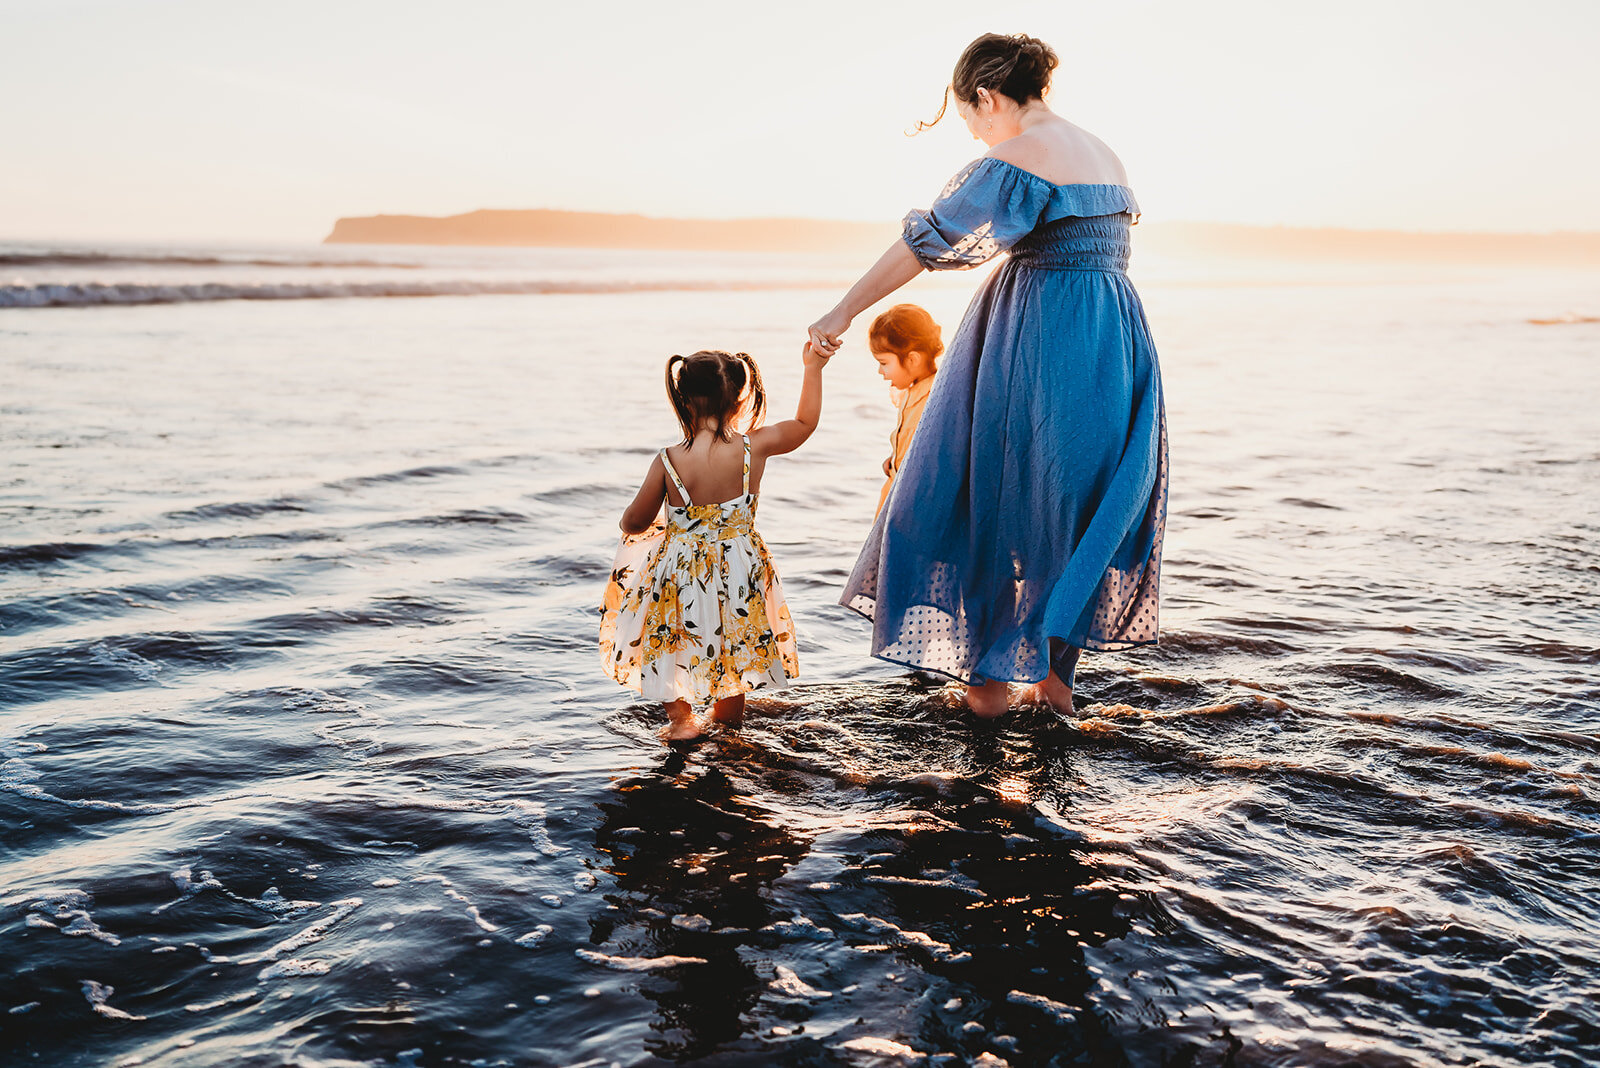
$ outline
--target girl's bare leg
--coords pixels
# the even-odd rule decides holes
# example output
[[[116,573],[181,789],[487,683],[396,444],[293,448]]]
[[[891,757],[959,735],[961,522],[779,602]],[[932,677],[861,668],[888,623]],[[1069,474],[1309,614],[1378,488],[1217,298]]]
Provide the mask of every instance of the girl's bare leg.
[[[966,691],[966,703],[975,716],[984,719],[992,719],[1003,715],[1008,709],[1008,684],[1002,680],[989,680],[981,686],[967,686]]]
[[[717,724],[729,727],[741,727],[743,723],[745,704],[745,697],[742,693],[734,696],[718,700],[714,705],[711,718]]]
[[[693,740],[703,734],[700,724],[693,714],[692,706],[685,700],[677,700],[663,704],[669,719],[669,725],[662,733],[663,739],[668,742]]]

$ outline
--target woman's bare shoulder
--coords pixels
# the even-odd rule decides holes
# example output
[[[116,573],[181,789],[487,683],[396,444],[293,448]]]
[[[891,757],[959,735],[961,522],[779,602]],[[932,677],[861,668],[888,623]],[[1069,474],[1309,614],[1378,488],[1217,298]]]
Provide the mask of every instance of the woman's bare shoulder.
[[[1127,184],[1126,172],[1120,160],[1104,142],[1094,135],[1064,120],[1059,119],[1035,127],[994,146],[988,154],[992,158],[1011,164],[1054,184]]]

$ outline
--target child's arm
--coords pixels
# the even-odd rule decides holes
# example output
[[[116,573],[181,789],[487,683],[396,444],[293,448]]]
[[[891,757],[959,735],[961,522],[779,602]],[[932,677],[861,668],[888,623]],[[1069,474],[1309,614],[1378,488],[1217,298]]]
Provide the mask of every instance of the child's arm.
[[[822,369],[828,360],[808,342],[803,350],[804,372],[801,393],[795,417],[755,431],[750,436],[752,448],[767,456],[783,454],[795,450],[809,438],[819,424],[822,404]]]
[[[654,458],[643,484],[635,498],[625,511],[619,525],[625,534],[640,534],[649,529],[659,513],[666,496],[665,483],[665,470],[659,452]]]

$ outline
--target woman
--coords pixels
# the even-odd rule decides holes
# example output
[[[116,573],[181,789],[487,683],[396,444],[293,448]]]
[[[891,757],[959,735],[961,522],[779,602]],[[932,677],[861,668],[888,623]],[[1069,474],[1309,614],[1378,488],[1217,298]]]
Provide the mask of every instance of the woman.
[[[948,90],[969,130],[991,150],[954,177],[930,210],[910,212],[897,243],[809,330],[814,346],[831,355],[855,317],[926,269],[969,268],[1009,249],[1010,257],[981,287],[954,337],[889,502],[880,512],[840,601],[874,620],[873,656],[961,679],[972,712],[987,719],[1007,711],[1009,681],[1034,683],[1033,696],[1070,715],[1073,674],[1079,649],[1123,649],[1156,641],[1159,565],[1166,510],[1166,432],[1158,363],[1138,296],[1126,276],[1129,228],[1139,211],[1119,159],[1098,139],[1052,112],[1043,101],[1057,57],[1036,38],[989,34],[976,39],[959,58]]]

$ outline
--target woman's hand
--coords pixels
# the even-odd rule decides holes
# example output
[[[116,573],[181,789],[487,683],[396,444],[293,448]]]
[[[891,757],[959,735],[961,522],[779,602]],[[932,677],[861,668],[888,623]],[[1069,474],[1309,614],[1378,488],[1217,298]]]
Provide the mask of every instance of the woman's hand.
[[[835,308],[809,327],[808,333],[811,344],[824,356],[830,356],[838,352],[844,334],[851,325],[852,319]]]

